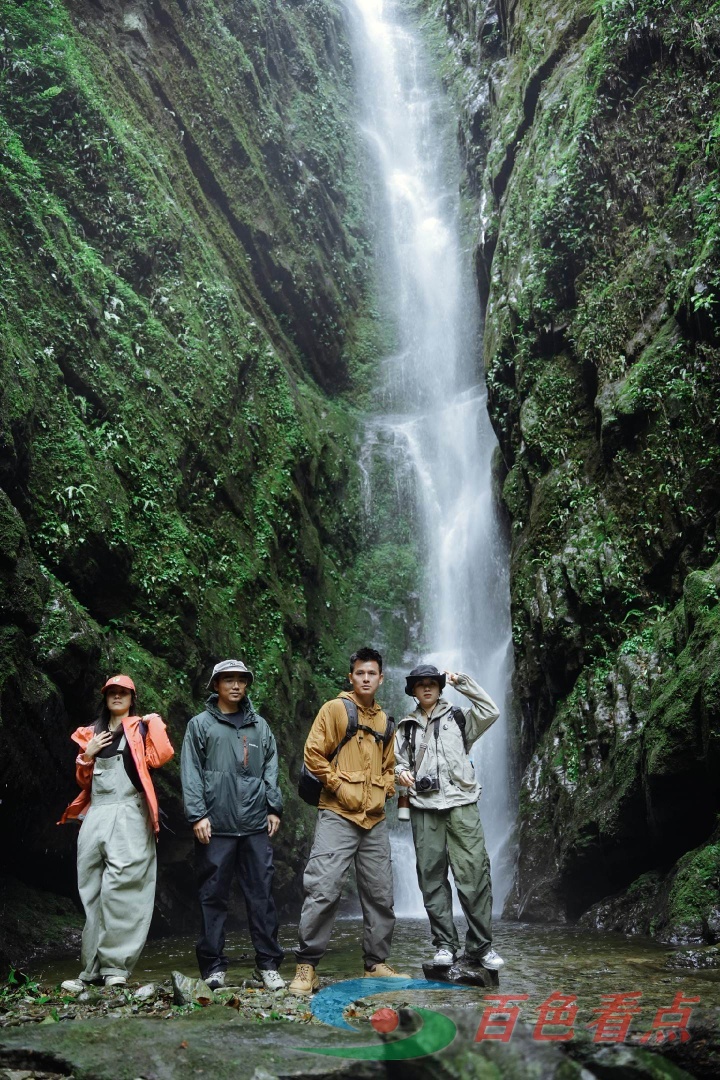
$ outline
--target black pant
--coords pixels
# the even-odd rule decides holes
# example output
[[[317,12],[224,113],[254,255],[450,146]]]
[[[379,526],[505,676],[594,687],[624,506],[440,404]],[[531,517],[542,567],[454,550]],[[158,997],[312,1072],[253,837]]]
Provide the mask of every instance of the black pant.
[[[246,906],[250,936],[255,950],[257,968],[277,970],[285,955],[278,942],[278,919],[272,894],[273,864],[273,850],[266,831],[242,837],[212,836],[208,845],[195,842],[196,866],[202,922],[201,935],[195,948],[201,974],[204,979],[213,972],[227,970],[228,960],[224,953],[226,919],[233,872],[237,871]]]

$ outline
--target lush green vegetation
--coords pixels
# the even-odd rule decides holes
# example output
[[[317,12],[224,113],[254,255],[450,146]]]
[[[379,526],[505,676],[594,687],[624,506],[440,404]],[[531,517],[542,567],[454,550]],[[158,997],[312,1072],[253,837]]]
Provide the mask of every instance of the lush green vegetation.
[[[8,782],[1,820],[27,861],[73,790],[71,728],[94,713],[97,687],[112,669],[127,668],[138,682],[142,706],[168,715],[175,744],[203,698],[208,667],[218,656],[241,655],[256,671],[254,698],[281,738],[285,791],[317,704],[338,690],[358,628],[358,608],[351,591],[359,539],[358,407],[364,402],[379,340],[363,211],[366,182],[352,118],[352,67],[336,0],[312,0],[279,7],[256,0],[164,3],[153,13],[20,0],[0,4],[0,362],[2,590],[10,611],[0,628],[0,685]],[[285,831],[287,862],[281,857],[281,887],[295,880],[306,832],[306,816],[299,812]],[[29,723],[40,730],[41,761],[28,761],[19,732]],[[69,838],[55,836],[60,887],[70,887]],[[168,806],[175,807],[177,757],[161,781]]]

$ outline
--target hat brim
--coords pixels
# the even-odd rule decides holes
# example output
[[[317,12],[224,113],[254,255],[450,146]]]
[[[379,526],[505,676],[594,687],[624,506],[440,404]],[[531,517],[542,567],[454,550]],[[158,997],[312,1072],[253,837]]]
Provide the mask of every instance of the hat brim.
[[[251,672],[238,670],[228,670],[220,672],[211,677],[207,685],[207,690],[214,690],[214,681],[223,675],[230,674],[236,674],[245,678],[248,687],[252,684],[254,676]]]
[[[109,690],[114,687],[118,688],[130,693],[136,693],[136,690],[134,686],[127,686],[126,684],[111,680],[104,685],[101,690],[101,694],[105,694]]]
[[[432,679],[432,681],[437,682],[441,691],[443,690],[446,684],[446,676],[443,674],[437,677],[429,675],[424,675],[415,677],[412,679],[406,679],[405,694],[412,697],[415,697],[414,689],[417,682],[427,679]]]

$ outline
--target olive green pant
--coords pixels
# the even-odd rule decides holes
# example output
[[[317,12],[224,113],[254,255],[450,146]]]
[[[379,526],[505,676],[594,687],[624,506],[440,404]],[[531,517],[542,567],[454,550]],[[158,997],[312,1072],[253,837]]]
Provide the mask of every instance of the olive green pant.
[[[452,890],[448,877],[448,866],[452,870],[461,906],[468,925],[465,944],[465,956],[477,960],[488,951],[492,943],[492,898],[490,866],[477,804],[473,803],[438,811],[423,811],[411,806],[411,822],[415,847],[418,880],[431,929],[433,942],[436,948],[445,947],[457,953],[459,946],[459,936],[453,920]]]

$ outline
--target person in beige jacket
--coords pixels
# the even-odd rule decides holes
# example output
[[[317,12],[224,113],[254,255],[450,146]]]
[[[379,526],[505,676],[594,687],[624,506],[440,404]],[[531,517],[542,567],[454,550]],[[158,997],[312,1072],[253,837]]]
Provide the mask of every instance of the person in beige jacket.
[[[354,862],[363,920],[364,975],[378,977],[399,975],[387,963],[395,923],[391,857],[384,802],[395,794],[393,738],[384,712],[375,700],[375,694],[383,680],[381,655],[375,650],[363,647],[351,656],[349,679],[353,690],[323,705],[315,719],[305,745],[304,764],[323,785],[314,840],[303,879],[305,898],[300,920],[296,975],[289,988],[292,994],[310,994],[320,986],[315,969],[327,949],[347,872]],[[353,706],[357,710],[358,730],[335,754],[346,735]]]
[[[467,925],[464,960],[498,971],[505,963],[492,946],[492,895],[490,866],[477,804],[481,791],[470,752],[475,743],[499,718],[499,709],[480,685],[467,674],[442,672],[432,665],[419,665],[407,675],[405,694],[416,699],[417,707],[399,723],[395,740],[396,764],[396,781],[410,792],[410,810],[418,879],[436,950],[433,965],[450,968],[456,960],[460,939],[454,923],[452,896],[447,870],[451,868]],[[469,708],[455,708],[441,695],[447,681],[468,700]]]

